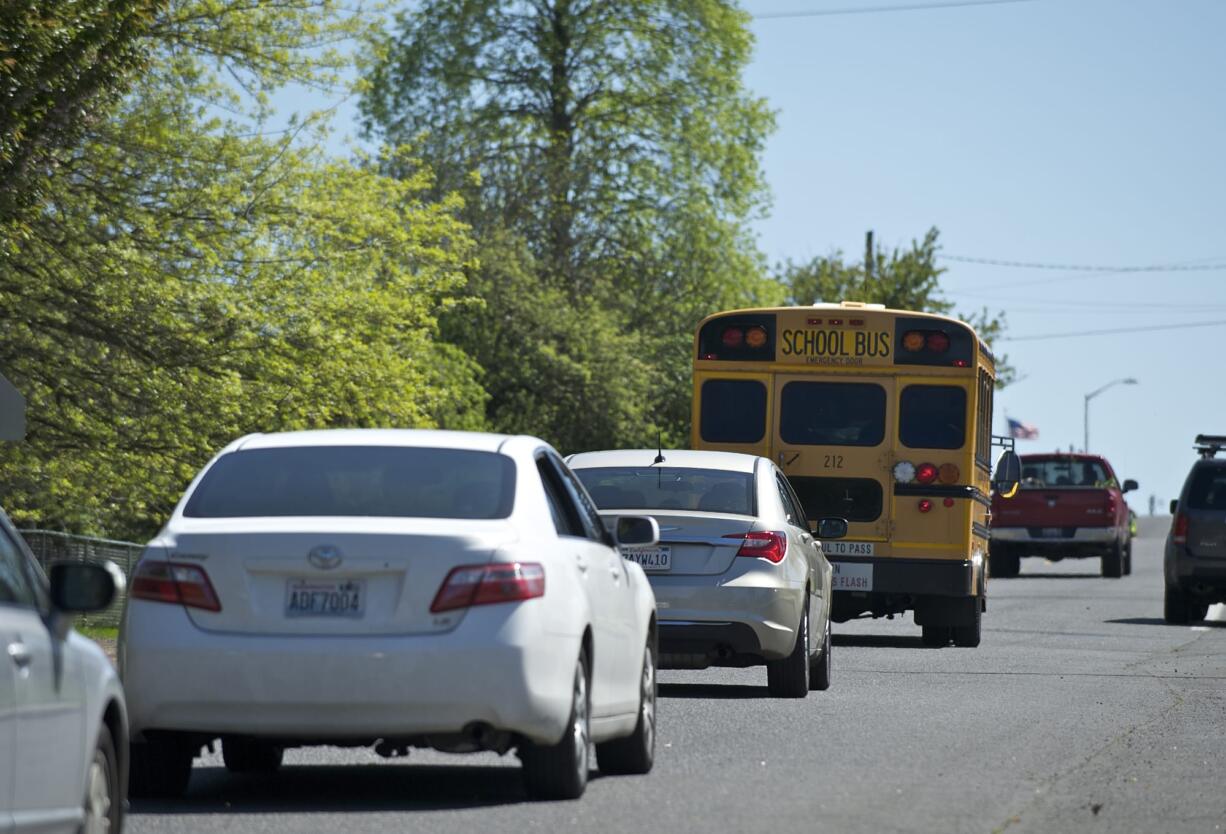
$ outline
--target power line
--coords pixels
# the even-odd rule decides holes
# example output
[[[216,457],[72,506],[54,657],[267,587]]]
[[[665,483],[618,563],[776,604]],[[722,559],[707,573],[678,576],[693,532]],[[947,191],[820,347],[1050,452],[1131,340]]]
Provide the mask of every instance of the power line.
[[[1079,272],[1110,273],[1116,274],[1154,272],[1199,271],[1217,271],[1226,270],[1226,263],[1206,264],[1185,263],[1130,266],[1117,266],[1057,264],[965,256],[940,253],[938,257],[948,261],[1004,267]]]
[[[752,18],[760,20],[816,17],[840,15],[848,15],[916,11],[965,7],[986,6],[1034,2],[1036,0],[952,0],[948,2],[918,3],[885,6],[859,7],[757,14]]]
[[[995,341],[1006,342],[1028,341],[1119,334],[1210,327],[1226,325],[1226,320],[1218,320],[1187,323],[1106,329],[1025,336],[1000,336]]]

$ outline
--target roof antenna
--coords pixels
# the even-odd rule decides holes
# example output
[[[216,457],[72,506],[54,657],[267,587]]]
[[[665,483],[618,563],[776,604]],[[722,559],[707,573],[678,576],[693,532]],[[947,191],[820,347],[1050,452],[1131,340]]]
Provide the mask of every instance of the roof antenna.
[[[665,458],[662,452],[662,432],[658,430],[657,444],[658,446],[658,453],[653,461],[653,465],[663,463],[665,462]]]

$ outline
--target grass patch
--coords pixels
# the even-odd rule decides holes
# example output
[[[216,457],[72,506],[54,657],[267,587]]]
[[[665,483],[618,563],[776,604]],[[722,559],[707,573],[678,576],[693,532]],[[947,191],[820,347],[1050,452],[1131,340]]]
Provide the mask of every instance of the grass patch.
[[[84,636],[96,640],[102,639],[117,640],[118,636],[118,627],[93,626],[87,625],[81,625],[76,627],[77,631]]]

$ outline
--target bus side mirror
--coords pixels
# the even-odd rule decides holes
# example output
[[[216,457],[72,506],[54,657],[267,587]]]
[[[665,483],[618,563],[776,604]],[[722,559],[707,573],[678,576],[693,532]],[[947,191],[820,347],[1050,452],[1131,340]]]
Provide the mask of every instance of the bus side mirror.
[[[1171,515],[1176,514],[1178,507],[1178,499],[1170,499],[1169,510]]]
[[[820,540],[836,539],[843,538],[848,533],[848,523],[846,519],[835,517],[824,517],[817,522],[816,537]]]
[[[1020,459],[1014,451],[1005,451],[997,463],[996,473],[992,480],[992,488],[1003,498],[1012,498],[1018,489],[1021,478],[1021,464]]]
[[[1137,490],[1139,486],[1138,482],[1133,479],[1126,479],[1123,484],[1122,492],[1126,493],[1128,492]]]

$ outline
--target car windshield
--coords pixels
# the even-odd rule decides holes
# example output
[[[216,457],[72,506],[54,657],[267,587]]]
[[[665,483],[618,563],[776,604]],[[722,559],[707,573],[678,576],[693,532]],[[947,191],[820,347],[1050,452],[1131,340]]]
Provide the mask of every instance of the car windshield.
[[[1188,495],[1188,508],[1198,510],[1226,510],[1226,467],[1214,466],[1207,466],[1194,473]]]
[[[658,467],[612,467],[575,469],[575,473],[584,484],[593,500],[601,510],[628,509],[671,509],[753,515],[753,474],[709,469]]]
[[[234,452],[219,458],[196,487],[183,511],[185,516],[203,518],[309,516],[368,516],[461,519],[491,519],[509,517],[514,498],[515,466],[509,457],[496,453],[455,449],[341,446],[258,449]]]
[[[1113,479],[1109,477],[1101,464],[1097,461],[1068,458],[1054,458],[1038,460],[1026,459],[1022,462],[1021,489],[1046,489],[1054,487],[1091,487],[1104,488],[1115,485]]]

